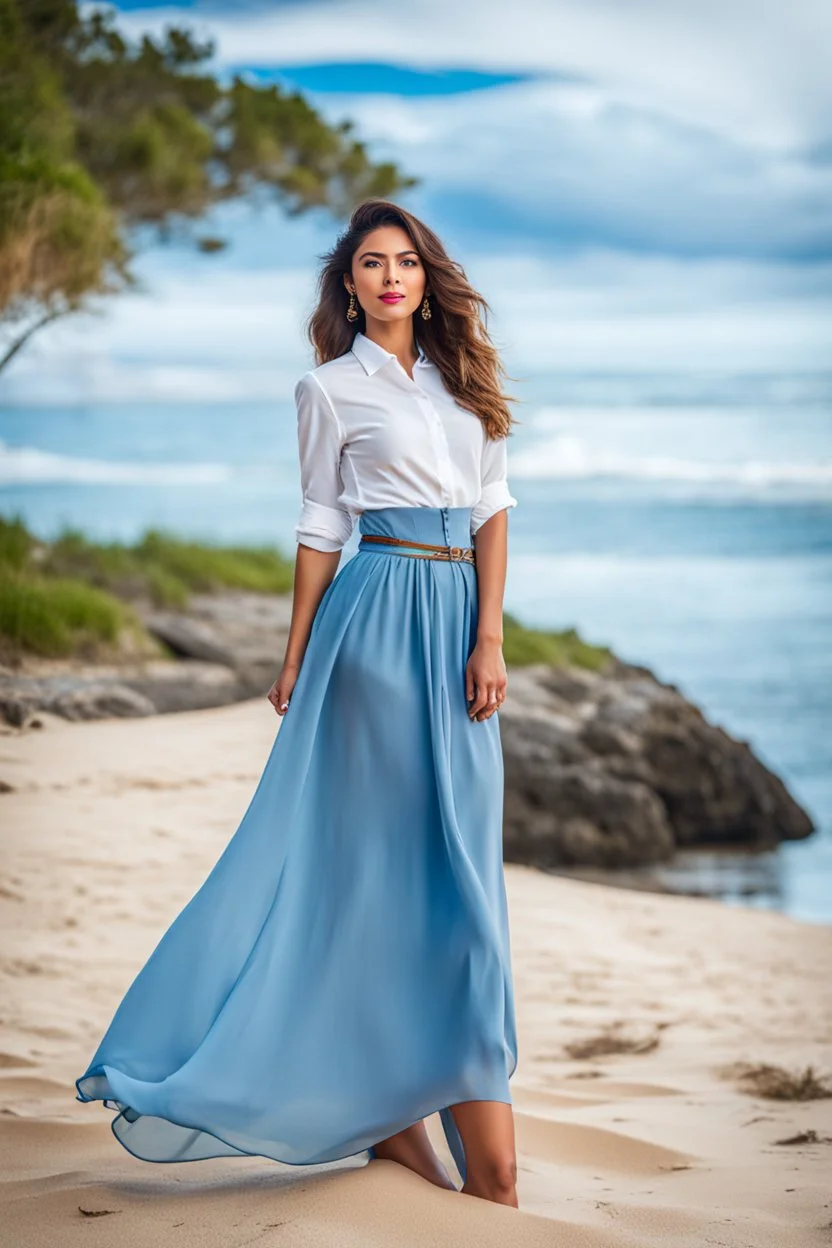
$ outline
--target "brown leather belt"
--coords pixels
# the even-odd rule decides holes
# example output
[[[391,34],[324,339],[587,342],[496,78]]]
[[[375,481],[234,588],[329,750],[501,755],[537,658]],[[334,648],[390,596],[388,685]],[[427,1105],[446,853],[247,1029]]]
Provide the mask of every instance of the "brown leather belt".
[[[366,542],[375,542],[397,547],[396,553],[413,557],[460,561],[475,563],[475,549],[471,547],[447,546],[435,545],[375,534],[363,534],[360,540],[359,547]]]

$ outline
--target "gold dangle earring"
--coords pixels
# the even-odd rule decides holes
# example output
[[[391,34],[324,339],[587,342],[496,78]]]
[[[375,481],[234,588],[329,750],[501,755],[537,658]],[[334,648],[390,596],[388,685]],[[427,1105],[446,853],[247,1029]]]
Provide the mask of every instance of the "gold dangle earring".
[[[346,319],[351,322],[355,321],[358,317],[359,314],[356,306],[355,295],[354,291],[350,291],[349,303],[346,313]]]
[[[426,293],[421,308],[421,315],[424,320],[429,320],[432,315],[427,293]]]

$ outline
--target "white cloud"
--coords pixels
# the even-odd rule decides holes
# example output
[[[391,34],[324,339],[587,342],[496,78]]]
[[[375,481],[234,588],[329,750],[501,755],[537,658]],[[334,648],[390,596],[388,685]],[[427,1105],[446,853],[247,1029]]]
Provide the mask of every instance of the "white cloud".
[[[821,0],[786,5],[770,0],[701,0],[696,4],[656,0],[527,0],[509,5],[493,0],[417,0],[394,16],[384,0],[358,0],[345,6],[340,0],[305,0],[303,4],[238,11],[215,9],[209,21],[196,19],[193,9],[147,9],[122,16],[122,24],[137,32],[175,22],[194,24],[217,39],[220,61],[233,65],[379,61],[425,68],[469,67],[492,71],[577,74],[604,84],[616,99],[660,112],[670,118],[761,145],[787,149],[827,138],[832,107],[832,79],[828,64],[832,9]]]
[[[730,261],[693,262],[661,257],[647,258],[601,250],[549,263],[532,256],[481,257],[468,271],[499,311],[499,335],[516,369],[533,375],[547,370],[590,369],[812,369],[825,365],[832,333],[832,297],[832,266],[814,271],[798,265],[775,265]]]

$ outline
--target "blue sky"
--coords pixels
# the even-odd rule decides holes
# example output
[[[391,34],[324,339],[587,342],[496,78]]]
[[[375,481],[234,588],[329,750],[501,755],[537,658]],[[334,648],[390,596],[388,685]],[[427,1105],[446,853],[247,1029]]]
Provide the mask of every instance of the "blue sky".
[[[517,0],[509,6],[489,0],[414,0],[403,10],[377,0],[165,4],[120,4],[122,26],[135,34],[177,21],[215,38],[220,72],[246,72],[298,86],[331,120],[350,118],[376,158],[393,159],[422,182],[401,201],[431,222],[493,305],[495,332],[513,369],[711,367],[807,368],[827,362],[832,330],[832,83],[826,59],[832,28],[829,5],[810,0],[789,7],[766,0],[700,0],[696,5],[648,0]],[[195,257],[185,244],[148,249],[137,266],[145,289],[41,336],[8,373],[12,397],[24,401],[132,397],[278,396],[308,358],[299,323],[310,306],[316,256],[329,244],[338,225],[324,212],[291,222],[272,212],[234,205],[209,225],[224,231],[233,244],[220,259]]]

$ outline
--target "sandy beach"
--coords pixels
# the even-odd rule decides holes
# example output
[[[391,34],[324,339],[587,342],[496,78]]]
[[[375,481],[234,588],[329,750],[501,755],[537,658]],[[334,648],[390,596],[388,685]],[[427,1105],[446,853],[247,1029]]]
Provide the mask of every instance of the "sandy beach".
[[[4,863],[0,897],[3,1005],[0,1044],[0,1137],[3,1153],[0,1243],[18,1248],[84,1245],[223,1245],[500,1246],[781,1248],[830,1244],[832,1220],[832,1099],[778,1100],[762,1097],[740,1079],[742,1063],[832,1074],[832,930],[712,901],[641,893],[557,878],[524,867],[506,867],[519,1030],[519,1065],[514,1079],[520,1211],[434,1188],[392,1162],[349,1160],[326,1170],[241,1158],[155,1166],[132,1158],[111,1136],[111,1110],[75,1101],[74,1078],[82,1072],[125,989],[175,915],[192,896],[238,825],[274,737],[275,712],[262,698],[223,709],[75,725],[44,715],[41,729],[6,730],[0,738]],[[442,1147],[438,1120],[429,1120],[431,1136]]]

